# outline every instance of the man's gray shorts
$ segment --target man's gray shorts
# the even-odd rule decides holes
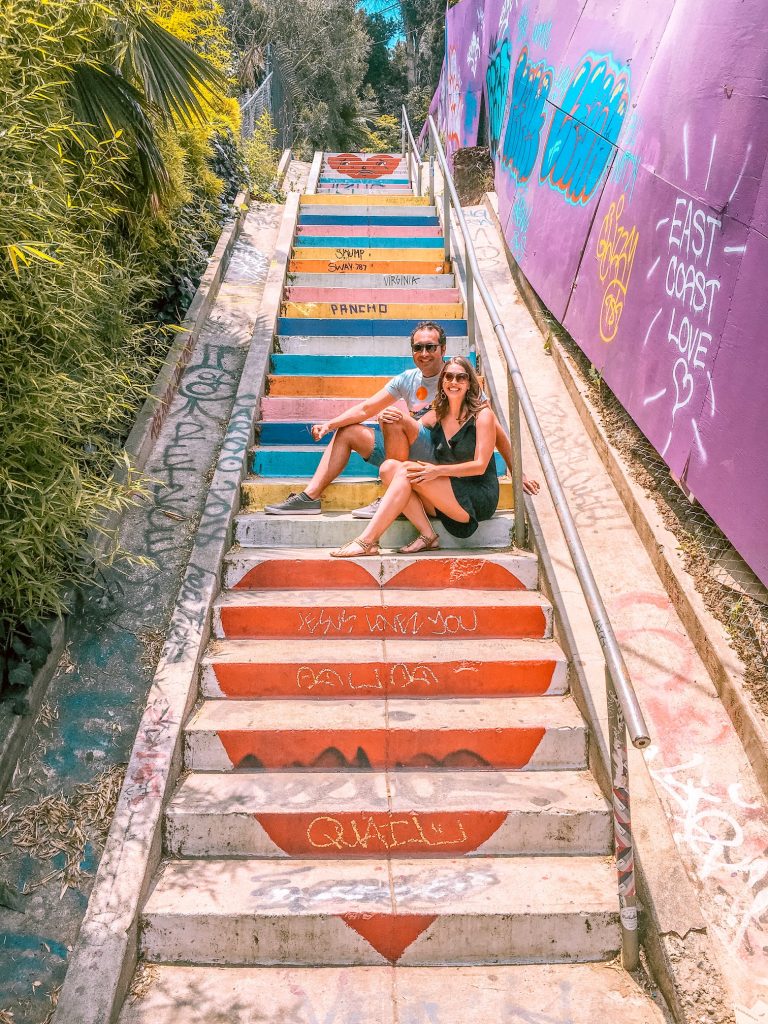
[[[417,436],[410,448],[409,453],[410,459],[414,461],[434,462],[434,451],[431,432],[427,427],[420,425]],[[366,461],[370,464],[377,467],[381,465],[386,458],[383,437],[381,427],[377,424],[373,427],[374,435],[374,448]]]

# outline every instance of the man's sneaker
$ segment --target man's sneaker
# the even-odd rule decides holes
[[[351,516],[356,519],[367,520],[372,520],[378,510],[382,498],[378,498],[368,505],[352,511]]]
[[[282,502],[278,504],[265,506],[264,513],[272,515],[310,515],[321,514],[321,499],[312,499],[304,492],[300,493],[292,493]]]

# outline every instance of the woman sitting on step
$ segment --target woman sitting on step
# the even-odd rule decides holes
[[[444,365],[440,374],[434,406],[437,419],[432,431],[435,463],[387,460],[381,465],[380,472],[386,491],[375,515],[361,535],[331,553],[335,557],[355,557],[380,554],[379,539],[400,513],[404,514],[418,530],[418,537],[400,550],[401,554],[413,554],[439,548],[439,537],[433,532],[429,517],[436,516],[454,537],[467,538],[476,531],[479,521],[491,518],[498,507],[499,486],[494,457],[496,423],[494,416],[482,395],[478,378],[470,362],[461,356],[450,358]]]

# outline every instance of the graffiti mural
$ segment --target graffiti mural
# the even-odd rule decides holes
[[[502,165],[508,168],[520,184],[530,178],[538,154],[540,134],[545,118],[545,106],[552,83],[553,69],[543,61],[535,64],[530,62],[527,47],[523,47],[518,59],[513,80],[511,102],[502,154]]]
[[[764,381],[768,378],[768,347],[762,343],[762,323],[768,315],[768,294],[763,284],[768,258],[768,81],[760,0],[743,0],[737,21],[746,32],[736,44],[732,4],[708,0],[654,0],[654,18],[643,17],[639,0],[604,4],[559,0],[555,19],[550,5],[519,0],[459,0],[447,13],[447,46],[459,54],[455,71],[463,109],[461,146],[475,145],[481,82],[501,225],[508,245],[532,287],[577,342],[677,478],[692,492],[764,583],[768,583],[768,532],[763,514],[745,515],[744,509],[768,509],[768,447],[763,444]],[[744,66],[760,69],[746,78],[733,70]],[[448,97],[447,72],[437,93]]]
[[[609,55],[587,54],[566,91],[561,108],[555,108],[541,165],[540,178],[562,193],[569,202],[587,204],[592,198],[612,156],[629,104],[629,73],[619,68]]]
[[[493,53],[489,60],[486,81],[488,105],[489,132],[491,153],[495,156],[498,152],[506,103],[511,63],[510,48],[509,42],[505,38],[494,47]]]

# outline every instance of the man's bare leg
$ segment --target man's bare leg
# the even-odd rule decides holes
[[[409,416],[403,416],[401,419],[391,422],[381,418],[379,422],[382,432],[386,459],[402,462],[409,460],[410,447],[418,435],[419,425],[417,421]]]
[[[338,429],[324,451],[317,469],[304,491],[311,499],[318,499],[326,488],[340,475],[348,463],[352,452],[356,452],[366,459],[371,455],[374,447],[374,433],[372,429],[361,424],[355,424]]]

